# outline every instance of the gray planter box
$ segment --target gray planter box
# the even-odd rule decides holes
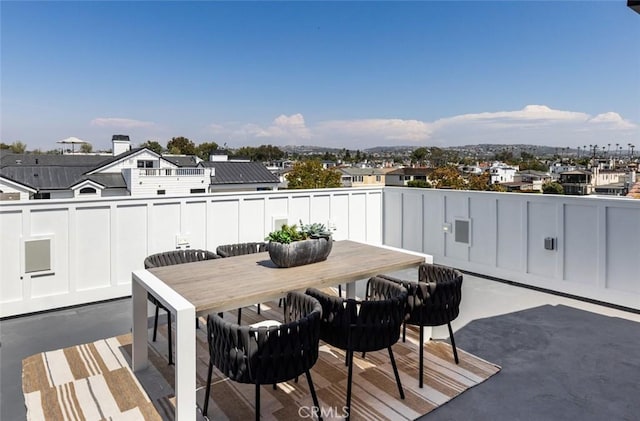
[[[298,241],[287,244],[272,242],[268,243],[268,249],[270,257],[274,264],[279,267],[286,268],[314,263],[326,260],[331,251],[333,241],[331,237],[326,238],[310,239]]]

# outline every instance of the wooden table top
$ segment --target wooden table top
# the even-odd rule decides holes
[[[321,288],[367,278],[380,273],[386,273],[417,266],[424,261],[424,257],[350,241],[335,241],[329,258],[322,262],[290,268],[278,268],[271,261],[267,252],[149,269],[150,272],[194,305],[197,313],[226,311],[283,297],[288,291],[299,290],[303,291],[310,287]]]

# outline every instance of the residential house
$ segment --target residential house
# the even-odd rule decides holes
[[[518,171],[514,176],[514,181],[506,183],[499,183],[506,187],[508,191],[535,192],[542,192],[542,187],[544,183],[553,180],[549,174],[543,172],[531,170]]]
[[[591,171],[583,170],[575,170],[559,173],[559,182],[562,186],[564,190],[564,194],[571,195],[587,195],[591,194],[593,190],[592,179],[593,175]]]
[[[391,169],[375,168],[342,167],[340,170],[342,174],[342,182],[344,187],[382,186],[386,185],[385,182],[386,173],[392,171]]]
[[[509,183],[514,182],[514,177],[519,168],[512,166],[499,162],[494,162],[490,168],[490,184],[496,184]]]
[[[385,186],[407,186],[410,181],[421,181],[428,182],[429,174],[433,173],[433,168],[419,167],[414,168],[404,167],[388,172],[385,177]]]
[[[560,174],[565,172],[572,171],[580,169],[579,167],[573,164],[569,163],[558,162],[554,162],[549,168],[549,173],[554,181],[560,179]]]

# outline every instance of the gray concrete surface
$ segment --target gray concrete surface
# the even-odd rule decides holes
[[[640,315],[561,297],[472,276],[465,274],[461,314],[453,324],[457,346],[504,367],[499,374],[422,418],[429,420],[503,420],[598,419],[625,419],[629,413],[640,414],[639,403],[629,400],[627,392],[640,395],[638,388],[640,373],[638,354],[640,347]],[[0,420],[25,420],[25,410],[21,387],[21,362],[23,358],[41,352],[70,346],[130,332],[131,328],[131,303],[130,298],[0,321]],[[447,326],[434,329],[432,336],[438,339],[447,339]],[[411,270],[393,274],[408,279],[415,279],[417,271]],[[362,282],[356,291],[362,295]]]

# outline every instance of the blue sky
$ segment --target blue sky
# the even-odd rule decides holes
[[[481,1],[463,2],[4,2],[0,4],[1,32],[1,142],[23,141],[29,148],[54,149],[57,141],[72,135],[91,142],[95,149],[108,149],[112,134],[129,134],[135,145],[153,139],[164,145],[172,136],[185,136],[197,143],[212,141],[234,147],[267,144],[323,145],[356,149],[385,145],[445,146],[484,143],[526,143],[556,146],[568,146],[640,143],[640,15],[628,8],[624,0],[565,2]]]

